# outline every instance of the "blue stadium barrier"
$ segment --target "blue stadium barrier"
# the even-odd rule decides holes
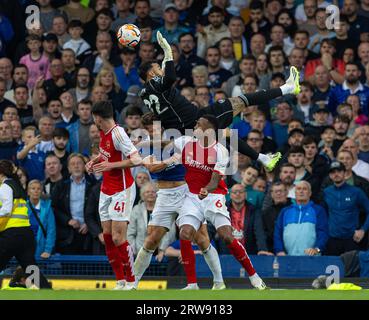
[[[55,255],[46,260],[38,260],[37,262],[44,273],[48,276],[113,276],[113,273],[106,257],[107,256],[75,256]],[[332,266],[338,267],[342,278],[344,275],[344,265],[339,257],[322,256],[318,257],[308,257],[287,256],[278,258],[279,265],[278,278],[314,278],[322,274],[331,273],[331,271],[327,271],[327,267]],[[223,274],[224,278],[235,277],[243,277],[246,275],[240,265],[232,255],[220,255]],[[259,275],[266,278],[271,278],[274,276],[273,263],[275,257],[271,256],[249,256]],[[167,276],[167,260],[165,259],[160,263],[153,259],[150,266],[144,276]],[[203,257],[204,256],[196,255],[196,267],[198,277],[211,277],[211,273]],[[17,265],[16,260],[13,259],[4,273],[10,275]]]

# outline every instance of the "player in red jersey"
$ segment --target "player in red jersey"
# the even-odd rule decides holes
[[[191,246],[192,241],[196,232],[205,220],[210,221],[215,227],[220,238],[224,241],[231,253],[240,263],[244,267],[248,274],[252,285],[257,289],[262,290],[266,288],[265,284],[255,271],[251,262],[243,245],[233,237],[229,214],[225,202],[225,196],[227,192],[226,184],[222,178],[225,174],[226,169],[229,162],[228,150],[221,144],[217,142],[215,133],[218,128],[217,119],[212,115],[203,115],[196,123],[194,134],[196,138],[187,136],[176,139],[174,143],[176,148],[181,151],[182,162],[186,169],[185,179],[189,188],[180,213],[177,222],[180,228],[180,236],[181,254],[184,267],[188,282],[188,286],[184,289],[194,290],[199,288],[197,284],[195,266],[195,256]]]
[[[113,119],[113,108],[110,102],[103,101],[95,104],[92,109],[92,114],[96,125],[99,129],[101,138],[99,149],[100,153],[98,157],[88,162],[86,165],[87,172],[103,173],[103,180],[101,188],[99,203],[99,212],[103,230],[103,234],[107,256],[116,276],[117,282],[116,290],[133,290],[135,280],[133,268],[134,261],[133,252],[127,240],[127,229],[136,193],[134,180],[132,176],[130,168],[141,164],[141,158],[137,150],[122,127],[118,126]]]

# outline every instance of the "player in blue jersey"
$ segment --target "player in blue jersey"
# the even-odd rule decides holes
[[[148,164],[146,165],[150,172],[152,177],[157,183],[159,189],[155,206],[148,225],[147,236],[143,246],[139,251],[136,258],[134,266],[136,280],[135,287],[137,287],[139,281],[150,264],[153,253],[158,248],[161,241],[165,235],[173,226],[186,194],[188,188],[184,178],[185,173],[185,169],[183,165],[174,163],[172,158],[163,161],[157,164]],[[219,258],[217,251],[211,244],[208,236],[206,224],[204,224],[196,234],[195,241],[202,252],[205,259],[213,275],[213,282],[214,280],[213,290],[221,290],[226,288],[223,280]],[[161,137],[162,131],[162,127],[154,128],[154,121],[160,120],[152,113],[148,113],[143,116],[142,121],[145,129],[149,132],[151,140],[154,135],[154,130],[158,130],[157,134]],[[161,160],[161,154],[155,157]],[[154,145],[155,150],[162,150],[160,146],[156,149]],[[149,154],[153,153],[152,148]]]

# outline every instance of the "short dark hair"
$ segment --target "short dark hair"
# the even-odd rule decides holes
[[[195,37],[192,33],[188,32],[185,32],[181,34],[180,35],[178,39],[178,42],[180,42],[183,37],[187,36],[191,36],[193,40],[194,41],[195,41]]]
[[[95,103],[92,107],[92,114],[99,116],[104,119],[109,119],[113,118],[114,114],[113,106],[111,102],[109,101],[102,101]]]
[[[151,18],[147,17],[141,20],[137,23],[137,27],[140,29],[148,28],[153,29],[152,24]]]
[[[114,16],[112,12],[109,8],[104,8],[100,9],[100,10],[96,12],[95,18],[96,18],[100,15],[103,15],[108,16],[113,20],[114,20]]]
[[[328,126],[326,127],[322,130],[321,135],[326,131],[328,130],[332,130],[335,131],[334,127],[332,126]]]
[[[287,167],[290,168],[294,168],[292,169],[296,170],[295,165],[294,167],[291,163],[287,162],[285,163],[284,163],[280,166],[280,170],[279,173],[281,172],[283,168]]]
[[[202,114],[200,118],[203,118],[207,120],[212,126],[215,131],[217,131],[219,127],[219,123],[217,118],[214,115],[210,114],[204,114],[203,116]]]
[[[316,140],[315,140],[313,136],[305,136],[302,142],[302,146],[308,145],[314,143],[316,145],[318,145]]]
[[[333,124],[338,121],[340,122],[344,122],[345,123],[350,124],[350,119],[345,115],[336,115],[333,119]]]
[[[130,106],[132,107],[128,107],[126,112],[126,116],[133,116],[137,115],[141,117],[143,114],[143,112],[139,107],[135,106]]]
[[[70,21],[68,25],[68,29],[67,27],[68,30],[71,28],[79,27],[83,29],[83,26],[81,21],[76,19],[74,19]]]
[[[303,147],[301,146],[292,146],[289,150],[287,154],[287,158],[288,157],[292,154],[301,154],[305,155],[305,151]]]
[[[249,53],[247,54],[242,56],[241,61],[240,59],[240,63],[244,60],[250,60],[254,61],[255,64],[257,61],[256,57],[253,54]]]
[[[261,138],[263,135],[263,134],[260,130],[256,129],[251,129],[247,135],[247,137],[248,137],[250,133],[255,133],[259,135]]]
[[[152,67],[153,63],[154,64],[159,62],[156,60],[152,60],[145,62],[140,65],[139,70],[139,76],[142,80],[146,81],[147,75],[147,74]]]
[[[209,15],[213,13],[219,13],[223,15],[224,15],[224,10],[221,8],[217,6],[212,6],[209,11],[208,15]]]
[[[82,100],[78,102],[77,107],[78,110],[78,106],[81,104],[85,104],[84,105],[88,104],[92,107],[93,106],[93,102],[90,100],[86,98],[82,99]]]
[[[314,14],[314,17],[316,17],[319,12],[324,12],[326,15],[326,9],[324,8],[317,8]]]
[[[314,91],[314,87],[313,86],[310,82],[306,81],[302,81],[301,83],[300,81],[300,86],[303,86],[307,88],[311,91],[313,92]]]
[[[23,84],[19,84],[15,86],[14,91],[15,93],[16,89],[20,88],[24,88],[25,89],[28,91],[30,90],[28,89],[27,85]]]
[[[69,131],[67,129],[63,128],[55,128],[53,134],[53,138],[56,137],[62,137],[68,139],[69,139]]]
[[[301,29],[302,30],[297,30],[294,35],[294,37],[298,34],[305,34],[308,38],[310,36],[309,32],[307,30]]]
[[[21,68],[25,68],[27,71],[28,74],[28,67],[24,64],[18,63],[20,64],[16,64],[13,69],[13,75],[15,70],[16,69]]]
[[[249,9],[252,10],[260,10],[258,9],[262,10],[264,9],[264,5],[262,1],[258,0],[252,0],[249,5]]]

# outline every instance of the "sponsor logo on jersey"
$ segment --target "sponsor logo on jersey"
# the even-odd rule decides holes
[[[212,170],[211,168],[195,160],[192,160],[188,162],[188,165],[191,167],[195,167],[195,168],[209,172],[213,171]]]
[[[111,157],[110,153],[106,151],[100,147],[99,150],[102,155],[107,158],[110,158]]]

